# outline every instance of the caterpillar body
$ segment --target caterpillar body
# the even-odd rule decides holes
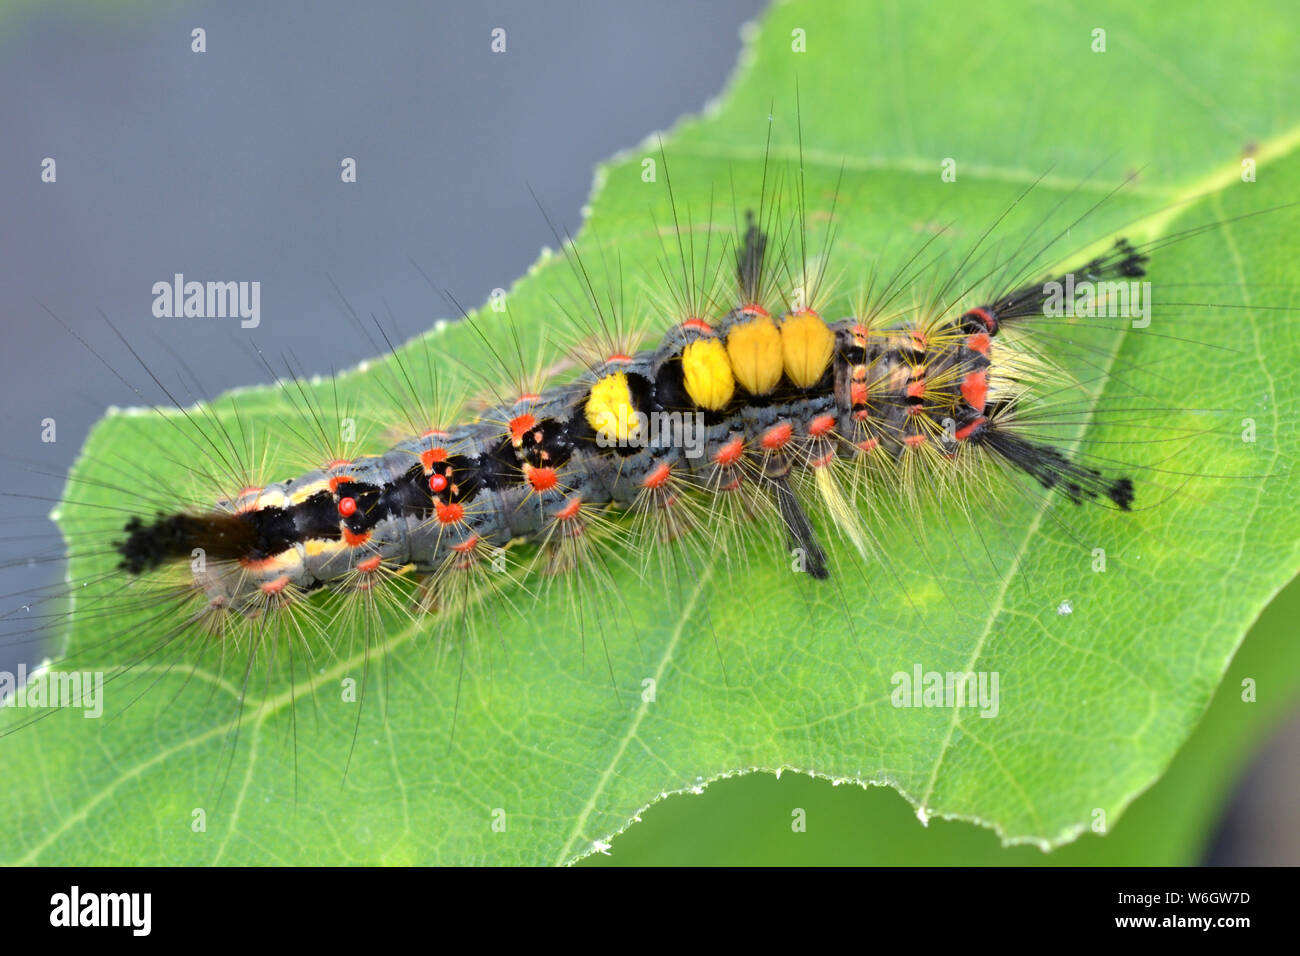
[[[473,423],[428,428],[377,455],[334,461],[296,478],[245,489],[210,510],[131,519],[118,546],[122,568],[135,576],[200,554],[192,584],[206,601],[205,613],[257,615],[322,587],[367,589],[395,573],[428,575],[433,604],[439,580],[492,558],[512,541],[536,542],[558,559],[587,528],[593,512],[674,509],[683,494],[738,495],[779,516],[780,526],[814,578],[829,576],[825,555],[796,487],[838,461],[886,461],[889,467],[951,468],[981,454],[1020,471],[1075,502],[1099,498],[1127,511],[1135,498],[1132,481],[1074,462],[1060,450],[1017,434],[1013,417],[1020,364],[998,338],[1006,324],[1040,315],[1047,285],[1039,281],[950,317],[886,328],[859,316],[829,322],[810,307],[781,311],[772,302],[742,301],[720,316],[690,315],[674,326],[656,349],[606,356],[580,378],[490,409]],[[1111,252],[1078,269],[1079,281],[1142,276],[1147,257],[1121,239]],[[768,237],[752,222],[736,254],[737,291],[754,290]],[[844,521],[850,521],[834,479],[808,481]],[[692,418],[699,424],[693,441],[686,443]],[[651,433],[650,421],[670,423]]]

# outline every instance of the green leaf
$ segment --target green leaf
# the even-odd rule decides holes
[[[575,602],[561,578],[515,615],[499,602],[479,605],[472,642],[391,610],[373,635],[346,616],[331,620],[308,661],[262,647],[236,739],[229,732],[248,648],[166,648],[107,686],[111,719],[92,721],[63,711],[2,739],[11,808],[0,828],[7,863],[568,862],[594,850],[661,795],[759,767],[895,786],[925,816],[979,821],[1009,841],[1055,846],[1085,831],[1101,809],[1111,822],[1159,777],[1198,721],[1251,621],[1297,568],[1295,497],[1297,342],[1286,326],[1298,214],[1284,207],[1157,250],[1150,265],[1157,303],[1151,334],[1079,333],[1091,354],[1090,400],[1117,404],[1140,377],[1142,407],[1164,409],[1158,425],[1201,433],[1194,441],[1133,443],[1133,430],[1101,423],[1087,429],[1088,444],[1124,440],[1122,458],[1164,470],[1135,472],[1153,506],[1128,515],[1052,504],[1022,485],[971,503],[972,518],[928,507],[921,525],[877,519],[888,560],[864,564],[837,538],[833,585],[791,574],[780,541],[755,546],[745,568],[635,553]],[[896,267],[938,221],[956,226],[935,242],[950,269],[1025,187],[1040,179],[996,232],[1008,251],[1050,215],[1042,240],[1106,197],[1123,169],[1142,169],[1137,185],[1104,200],[1052,255],[1125,231],[1147,240],[1285,203],[1300,187],[1298,106],[1287,95],[1289,6],[1201,4],[1178,17],[1109,3],[1087,17],[1029,3],[1013,12],[958,3],[889,5],[789,3],[770,10],[722,107],[664,140],[678,207],[703,226],[709,198],[756,196],[769,110],[775,115],[772,155],[782,164],[798,157],[794,102],[798,84],[811,233],[815,238],[840,181],[834,265],[853,294],[874,265]],[[113,462],[145,461],[164,487],[187,488],[196,455],[183,418],[113,413],[94,429],[59,520],[70,536],[103,525]],[[664,178],[642,181],[651,143],[600,168],[582,248],[654,274],[669,210]],[[919,664],[931,671],[997,671],[1002,678],[999,716],[890,705],[891,676]],[[121,666],[168,638],[149,607],[119,614],[110,629],[133,640],[106,643],[92,588],[80,594],[68,655],[78,668]],[[526,356],[555,355],[556,299],[572,299],[572,278],[561,258],[547,258],[509,293]],[[229,427],[285,435],[286,397],[264,388],[221,398],[210,411]],[[452,323],[427,337],[445,382],[471,384],[466,363],[496,377],[472,329]],[[385,413],[374,367],[316,388],[327,406],[338,392],[381,449]],[[339,685],[350,676],[365,686],[364,707],[343,700]],[[74,580],[101,573],[111,558],[74,560]],[[499,314],[475,316],[491,339],[509,334]],[[1250,144],[1259,181],[1241,181],[1241,151]],[[1092,573],[1092,547],[1106,548],[1108,571]],[[1107,29],[1106,53],[1091,52],[1095,26]],[[1255,419],[1257,441],[1240,441],[1242,418]],[[940,180],[943,159],[956,159],[957,182]],[[792,31],[803,30],[807,53],[792,52]],[[1224,302],[1222,310],[1172,304]]]
[[[1263,740],[1281,725],[1300,699],[1300,648],[1293,623],[1300,610],[1300,580],[1293,580],[1265,611],[1243,643],[1201,723],[1154,786],[1137,798],[1105,835],[1086,833],[1073,843],[1046,854],[1030,846],[1002,847],[995,833],[958,822],[938,821],[926,828],[916,826],[910,807],[892,789],[839,786],[798,774],[751,774],[718,782],[699,795],[677,795],[650,808],[639,823],[614,840],[608,854],[586,857],[587,865],[651,866],[655,865],[1050,866],[1192,866],[1202,862],[1232,788]],[[791,829],[793,807],[805,810],[807,826],[801,833]]]

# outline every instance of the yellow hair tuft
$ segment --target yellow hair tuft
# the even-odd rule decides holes
[[[639,422],[631,394],[626,374],[622,372],[616,372],[602,378],[592,386],[586,403],[585,414],[589,425],[599,434],[612,441],[625,442],[636,436],[639,430]]]
[[[834,347],[835,335],[817,313],[806,310],[786,315],[780,325],[784,366],[786,374],[795,385],[801,388],[809,388],[819,380],[830,363]]]
[[[770,317],[763,315],[733,326],[727,334],[726,348],[735,377],[746,391],[754,395],[764,395],[770,393],[779,382],[783,369],[783,351],[781,334],[776,324]]]
[[[719,340],[712,338],[701,338],[688,344],[683,350],[681,358],[685,387],[692,400],[702,408],[712,411],[721,410],[730,401],[735,389],[735,382],[726,349]]]

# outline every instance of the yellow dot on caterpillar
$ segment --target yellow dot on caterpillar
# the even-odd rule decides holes
[[[783,369],[783,356],[781,334],[774,320],[765,313],[732,326],[727,334],[726,349],[735,378],[746,391],[755,395],[769,394],[779,382]]]
[[[814,385],[821,377],[830,363],[834,347],[834,334],[817,313],[809,309],[785,315],[780,326],[785,374],[797,387],[808,388]]]
[[[697,339],[683,349],[681,360],[685,388],[693,401],[702,408],[712,411],[720,410],[730,401],[735,389],[735,381],[725,347],[718,339]]]
[[[626,374],[620,371],[603,377],[592,386],[585,407],[585,414],[588,424],[597,432],[598,440],[604,440],[610,444],[625,443],[638,436],[639,424]]]

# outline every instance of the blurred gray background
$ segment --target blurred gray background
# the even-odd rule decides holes
[[[523,273],[552,238],[525,185],[530,183],[558,223],[576,229],[595,163],[696,111],[721,92],[740,51],[739,28],[761,11],[761,0],[623,2],[276,3],[227,0],[183,5],[0,2],[0,149],[4,226],[0,239],[4,491],[33,498],[8,498],[1,613],[23,603],[22,593],[51,580],[48,567],[25,567],[26,558],[60,553],[58,538],[43,516],[77,450],[106,405],[139,403],[114,376],[47,316],[45,306],[120,364],[134,383],[142,379],[97,313],[103,309],[153,369],[175,370],[174,352],[192,362],[209,392],[265,380],[235,320],[154,319],[151,285],[178,272],[199,280],[259,280],[263,320],[253,339],[269,356],[290,350],[303,369],[327,373],[366,358],[374,349],[343,320],[331,280],[362,311],[390,309],[405,336],[452,312],[409,261],[413,260],[469,309]],[[1215,842],[1209,862],[1295,862],[1295,848],[1275,839],[1293,817],[1300,735],[1293,724],[1257,761]],[[0,646],[0,670],[38,655],[29,647]],[[347,155],[358,162],[358,184],[341,185],[338,164]],[[43,157],[57,160],[57,185],[39,181]],[[489,51],[492,29],[506,29],[507,53]],[[207,53],[191,53],[191,29],[205,28]],[[57,443],[39,441],[44,418],[57,420]]]

